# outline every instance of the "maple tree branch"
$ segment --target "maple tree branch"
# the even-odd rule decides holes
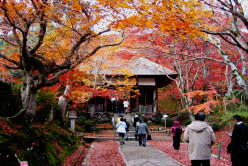
[[[201,30],[202,32],[213,35],[217,35],[219,36],[224,40],[230,44],[234,45],[240,48],[246,52],[248,52],[248,48],[247,48],[243,46],[242,45],[231,33],[225,32],[216,32],[205,30]],[[227,39],[225,36],[227,36],[232,37],[230,38],[234,41],[233,42]]]
[[[92,33],[87,33],[80,37],[80,38],[73,46],[67,58],[66,64],[67,62],[68,64],[68,60],[70,63],[71,57],[75,54],[75,50],[76,52],[80,47],[80,45],[86,41],[90,40],[90,39],[101,35],[105,33],[110,31],[110,29],[106,29],[108,30],[105,30],[93,35],[90,34]]]
[[[20,69],[20,67],[18,66],[10,66],[5,64],[1,62],[0,63],[0,64],[4,66],[5,68],[10,69],[17,70],[15,69]]]
[[[79,48],[81,44],[87,40],[87,37],[91,35],[91,33],[87,33],[82,36],[80,38],[73,46],[69,54],[67,59],[70,60],[70,58],[74,55],[75,51]]]
[[[16,47],[19,46],[17,44],[12,42],[13,41],[9,41],[5,36],[0,36],[0,39],[9,44]]]
[[[0,53],[0,58],[1,58],[8,61],[9,62],[10,62],[15,65],[18,66],[20,66],[20,64],[16,61],[12,59],[7,57],[4,55]]]
[[[64,74],[70,70],[71,69],[66,69],[62,70],[58,72],[55,74],[50,79],[43,82],[37,86],[39,88],[44,87],[51,86],[59,82],[59,76],[60,76]]]
[[[243,22],[246,27],[247,30],[248,28],[248,20],[245,16],[244,13],[239,12],[236,10],[235,9],[232,4],[228,4],[231,6],[229,6],[224,2],[221,0],[216,0],[222,5],[224,6],[217,6],[212,4],[208,2],[205,1],[207,0],[199,0],[199,1],[204,3],[209,6],[213,8],[220,9],[229,13],[236,16]],[[235,0],[234,3],[235,1],[236,6],[240,6],[239,7],[241,6],[239,2]]]
[[[24,32],[21,28],[16,25],[14,21],[12,22],[11,18],[8,13],[8,10],[4,7],[6,4],[6,0],[4,0],[3,3],[2,7],[1,5],[0,8],[4,11],[4,15],[6,19],[10,26],[11,26],[15,29],[18,29],[23,35],[24,33]]]
[[[54,85],[52,84],[59,82],[58,77],[72,69],[79,65],[84,60],[90,57],[96,53],[96,52],[102,48],[114,46],[117,46],[121,44],[124,40],[124,33],[122,33],[122,39],[121,41],[117,43],[101,45],[92,50],[88,55],[84,56],[83,56],[77,60],[77,61],[72,64],[73,63],[66,62],[61,65],[59,65],[54,68],[53,67],[52,73],[55,73],[53,77],[48,81],[47,82],[42,84],[42,88],[43,86]],[[100,35],[100,33],[97,34]],[[96,36],[95,34],[94,36]]]
[[[39,38],[37,43],[34,47],[30,52],[32,54],[36,52],[40,47],[43,43],[47,28],[47,22],[48,21],[44,20],[44,16],[45,16],[44,10],[41,9],[44,7],[41,7],[40,10],[44,11],[41,13],[40,20],[40,25],[39,25],[40,27]],[[36,10],[38,10],[37,8]]]
[[[90,53],[85,57],[83,58],[85,59],[91,56],[96,53],[99,49],[107,47],[116,46],[121,45],[119,44],[123,43],[124,39],[125,41],[124,37],[124,33],[122,33],[122,40],[121,41],[117,43],[109,44],[101,45],[97,47]]]

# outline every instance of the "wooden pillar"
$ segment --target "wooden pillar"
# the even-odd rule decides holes
[[[153,98],[153,112],[157,112],[158,110],[158,89],[155,85],[154,89]]]
[[[137,112],[140,112],[139,107],[139,95],[137,95],[136,100],[136,104]]]
[[[155,87],[156,93],[156,104],[155,102],[156,106],[156,112],[159,112],[158,108],[159,106],[158,93],[158,89],[159,88]]]
[[[108,107],[108,98],[106,96],[104,99],[104,112],[108,112],[108,109],[107,111]]]

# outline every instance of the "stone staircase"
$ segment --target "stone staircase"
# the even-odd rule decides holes
[[[135,140],[135,128],[133,126],[133,120],[134,114],[126,114],[122,116],[126,119],[127,123],[129,123],[129,130],[127,136],[128,134],[128,140]],[[116,120],[119,116],[120,115],[116,114],[114,116],[115,123],[116,121]],[[118,134],[116,133],[115,132],[115,136],[118,137]]]
[[[98,141],[115,140],[119,140],[119,137],[116,131],[115,127],[117,119],[119,116],[118,114],[114,114],[112,121],[114,126],[113,130],[103,131],[103,133],[98,133],[94,136],[84,136],[84,139],[90,141]],[[128,137],[128,141],[134,141],[135,139],[135,129],[133,126],[133,120],[134,114],[130,113],[122,116],[125,117],[130,126],[129,128]],[[151,136],[152,134],[152,139],[155,140],[166,140],[171,139],[171,136],[169,135],[170,131],[170,129],[167,131],[150,131]]]

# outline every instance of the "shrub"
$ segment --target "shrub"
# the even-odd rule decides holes
[[[30,166],[41,166],[45,165],[54,166],[60,165],[63,160],[67,155],[71,153],[78,147],[79,143],[79,139],[73,135],[70,131],[61,128],[56,124],[34,124],[36,125],[31,125],[27,127],[22,126],[18,126],[18,128],[13,129],[18,129],[18,133],[14,133],[7,135],[0,127],[0,150],[2,155],[0,155],[0,163],[4,165],[18,165],[17,160],[14,155],[16,153],[19,159],[22,160],[28,161]],[[10,122],[5,121],[1,120],[2,122],[6,123],[10,126],[12,126]],[[9,156],[8,158],[5,156]]]
[[[166,121],[166,127],[172,127],[173,125],[173,120],[171,118],[167,118]]]
[[[163,114],[162,114],[159,112],[157,112],[154,116],[152,120],[153,124],[158,125],[163,125],[164,123],[162,120]]]
[[[190,124],[191,122],[191,120],[189,119],[187,119],[181,122],[183,123],[180,123],[184,126],[186,126]]]
[[[220,130],[225,126],[223,122],[215,122],[211,124],[212,127],[214,131],[219,131]]]
[[[80,116],[79,117],[79,118],[77,122],[78,124],[82,129],[81,131],[90,132],[96,131],[96,122],[92,120],[86,118],[86,117],[82,115]]]
[[[189,112],[180,112],[174,117],[173,118],[173,119],[179,121],[181,124],[185,126],[191,123],[190,114]]]
[[[39,90],[36,95],[37,109],[36,116],[35,116],[33,121],[39,123],[47,121],[49,117],[51,109],[56,109],[57,105],[57,101],[56,96],[53,92],[49,91],[45,91]]]
[[[12,85],[10,84],[0,82],[0,116],[6,117],[15,115],[15,114],[19,112],[19,111],[22,107],[22,105],[20,93],[20,88],[21,86],[17,84]]]

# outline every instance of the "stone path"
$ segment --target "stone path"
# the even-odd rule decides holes
[[[157,149],[149,145],[145,147],[141,146],[140,147],[136,141],[126,141],[126,143],[125,145],[121,145],[121,152],[122,152],[126,162],[127,166],[179,166],[183,165],[174,160],[168,156],[164,153]]]

